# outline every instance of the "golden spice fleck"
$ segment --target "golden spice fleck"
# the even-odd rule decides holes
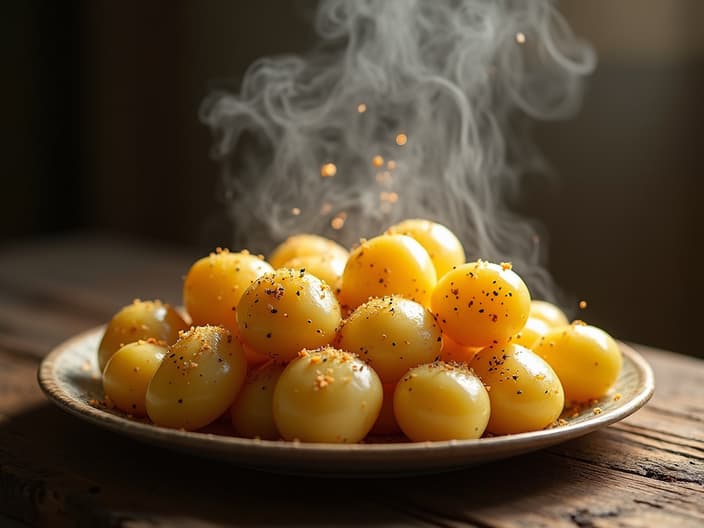
[[[337,171],[337,166],[333,163],[326,163],[321,167],[320,171],[321,177],[326,178],[332,177],[336,175]]]

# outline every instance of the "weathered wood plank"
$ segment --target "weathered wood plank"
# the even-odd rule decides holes
[[[657,426],[657,411],[642,419],[650,425],[643,435],[636,414],[630,421],[546,451],[448,474],[389,480],[326,480],[265,474],[225,466],[219,463],[170,453],[91,427],[45,403],[33,380],[36,363],[0,353],[0,385],[7,388],[0,398],[0,485],[0,512],[33,524],[58,525],[77,518],[98,526],[179,526],[196,520],[205,526],[276,524],[294,520],[299,524],[389,524],[429,526],[644,526],[661,525],[698,526],[704,523],[704,489],[701,483],[701,439],[681,434],[693,428],[686,418],[668,416]]]

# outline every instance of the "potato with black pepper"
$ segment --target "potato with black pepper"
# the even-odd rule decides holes
[[[488,388],[491,405],[491,415],[487,428],[489,432],[498,435],[519,433],[543,429],[559,418],[564,406],[564,392],[557,375],[547,362],[527,348],[512,343],[501,346],[486,347],[476,354],[470,366]]]
[[[146,409],[149,417],[157,425],[188,430],[195,430],[208,425],[224,413],[233,402],[245,378],[247,366],[244,352],[241,345],[226,328],[218,326],[197,326],[182,334],[177,342],[171,346],[148,386],[146,397]]]
[[[411,368],[420,364],[430,362],[439,356],[442,345],[442,340],[440,330],[429,310],[418,303],[396,295],[374,298],[358,307],[342,324],[338,333],[338,344],[340,348],[357,354],[374,369],[384,383],[395,383]]]
[[[336,330],[341,321],[341,313],[339,304],[330,286],[302,269],[298,270],[282,268],[258,278],[245,292],[237,307],[237,319],[239,334],[244,342],[258,352],[284,362],[292,359],[304,348],[316,348],[332,343],[336,336]]]
[[[274,440],[280,437],[273,418],[273,397],[275,386],[286,365],[270,361],[249,372],[241,389],[231,409],[231,417],[233,428],[236,434],[243,437]]]

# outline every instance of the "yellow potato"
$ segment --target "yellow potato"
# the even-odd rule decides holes
[[[285,267],[286,262],[294,258],[313,255],[327,255],[336,258],[347,259],[348,252],[344,247],[329,239],[313,234],[298,234],[290,237],[276,248],[270,256],[269,261],[274,268],[278,268]]]
[[[322,254],[320,255],[303,255],[289,260],[281,267],[295,269],[304,269],[309,273],[324,281],[333,288],[341,279],[343,273],[347,258],[346,256],[331,254]]]
[[[135,300],[132,304],[125,306],[112,318],[100,343],[98,353],[98,366],[102,373],[111,356],[123,345],[137,341],[141,339],[145,340],[151,338],[171,344],[177,340],[179,331],[186,330],[188,326],[181,316],[167,304],[157,300],[153,301],[145,301]]]
[[[280,438],[273,417],[273,394],[278,379],[284,368],[284,365],[270,361],[270,362],[249,373],[231,409],[231,418],[234,431],[240,436],[251,438],[259,438],[273,440]]]
[[[153,340],[147,341],[142,340],[127,344],[120,348],[108,361],[103,374],[103,386],[106,397],[119,409],[134,416],[141,417],[146,416],[146,405],[145,400],[148,385],[167,351],[166,345]]]
[[[483,261],[477,261],[459,266],[447,273],[441,278],[432,294],[431,307],[443,332],[460,345],[475,347],[481,347],[505,342],[524,327],[530,310],[530,295],[526,286],[519,276],[511,269],[510,264],[499,265]]]
[[[423,219],[407,219],[387,229],[387,234],[400,234],[410,236],[420,243],[427,251],[434,265],[438,279],[454,267],[465,263],[465,254],[462,244],[451,230],[441,224]]]
[[[395,418],[393,406],[393,398],[396,384],[383,384],[383,400],[379,415],[370,432],[370,435],[382,435],[384,436],[401,434],[401,430]]]
[[[329,347],[313,351],[304,351],[288,365],[280,376],[274,392],[273,409],[274,419],[278,429],[284,439],[310,442],[355,443],[363,439],[371,429],[379,414],[382,403],[382,385],[376,373],[355,355]]]
[[[487,347],[478,352],[470,365],[487,387],[491,404],[491,416],[486,430],[497,435],[518,433],[543,429],[559,418],[564,406],[564,393],[559,379],[549,364],[530,350],[522,346],[511,343],[503,346]]]
[[[231,253],[226,249],[219,249],[215,252],[195,262],[190,269],[185,279],[183,291],[184,306],[192,318],[195,325],[213,324],[222,326],[234,332],[236,328],[236,324],[234,311],[243,293],[252,282],[265,273],[273,271],[272,267],[262,259],[251,254],[247,250],[237,253]]]
[[[529,316],[523,329],[511,338],[511,342],[524,346],[527,348],[532,349],[539,338],[545,335],[550,331],[550,327],[544,320]]]
[[[146,397],[146,407],[148,415],[155,424],[166,427],[193,430],[206,426],[224,413],[233,402],[245,378],[247,366],[244,351],[239,343],[228,330],[218,326],[200,326],[183,333],[179,339],[169,350],[148,386]]]
[[[403,235],[382,235],[361,243],[349,256],[342,278],[341,302],[351,308],[355,308],[370,298],[396,294],[415,301],[427,307],[433,289],[437,281],[435,269],[427,251],[413,238]]]
[[[340,348],[357,354],[374,369],[384,383],[395,383],[411,368],[420,364],[430,362],[438,358],[442,344],[440,330],[430,312],[418,303],[399,296],[388,296],[373,299],[358,307],[342,324],[339,331],[338,343]]]
[[[323,281],[303,271],[283,268],[266,274],[255,281],[244,293],[237,308],[237,321],[240,335],[243,341],[257,351],[285,362],[295,357],[302,348],[316,348],[331,343],[336,336],[336,330],[341,321],[340,306],[330,287]]]
[[[394,412],[399,426],[406,436],[413,441],[438,441],[456,439],[477,439],[483,434],[490,416],[490,402],[487,392],[479,378],[464,365],[447,363],[439,361],[414,367],[398,382],[394,394]]]
[[[564,388],[566,398],[570,401],[586,401],[604,396],[617,380],[622,366],[622,357],[618,345],[609,334],[598,328],[577,321],[569,325],[553,329],[539,340],[534,348],[535,352],[551,365],[560,379]]]
[[[550,328],[560,327],[569,324],[568,318],[560,308],[550,302],[539,300],[531,300],[530,317],[533,318],[543,320]]]

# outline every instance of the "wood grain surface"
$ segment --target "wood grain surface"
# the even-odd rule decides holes
[[[39,360],[49,349],[73,334],[106,321],[118,308],[135,297],[160,297],[175,304],[179,301],[181,276],[198,255],[100,235],[80,235],[5,248],[0,251],[0,525],[153,527],[158,526],[256,526],[287,525],[310,526],[468,526],[491,527],[556,526],[600,527],[605,526],[704,526],[704,361],[634,344],[654,368],[657,391],[649,404],[630,418],[591,435],[539,452],[452,473],[399,479],[324,479],[282,476],[250,471],[145,445],[83,423],[48,403],[35,383]]]

